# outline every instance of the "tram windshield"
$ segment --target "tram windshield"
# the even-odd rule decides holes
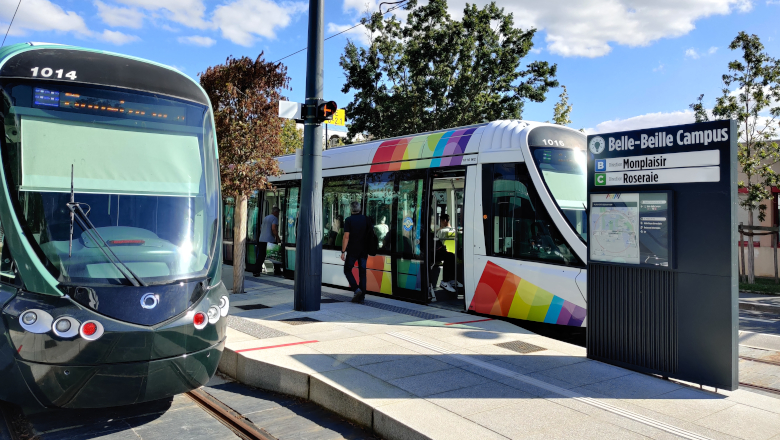
[[[583,151],[578,149],[550,148],[532,148],[532,153],[537,167],[552,195],[568,222],[579,235],[583,241],[587,241],[586,196],[587,192],[586,173],[586,157]]]
[[[213,259],[218,230],[219,189],[212,119],[207,106],[154,95],[103,88],[24,82],[2,83],[3,140],[2,158],[9,191],[16,204],[15,209],[30,244],[61,283],[84,285],[126,285],[132,276],[147,284],[162,284],[205,276]],[[86,215],[71,215],[71,198]]]

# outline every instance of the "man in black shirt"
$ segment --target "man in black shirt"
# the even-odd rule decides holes
[[[356,293],[351,302],[362,303],[365,297],[366,285],[366,269],[368,253],[367,243],[369,226],[369,218],[361,214],[361,203],[356,201],[350,205],[352,215],[345,220],[342,247],[341,260],[345,261],[344,272],[351,289]],[[360,283],[359,287],[352,272],[356,262],[358,263]]]

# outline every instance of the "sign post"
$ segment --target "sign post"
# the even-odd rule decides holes
[[[737,129],[735,121],[726,120],[703,123],[588,136],[588,316],[587,353],[590,358],[635,370],[730,390],[738,388],[737,197]]]

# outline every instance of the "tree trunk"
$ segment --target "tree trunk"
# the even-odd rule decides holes
[[[747,272],[748,280],[747,280],[749,284],[755,284],[754,255],[754,244],[753,239],[752,230],[750,230],[751,234],[748,235],[748,252],[747,261],[748,265]],[[748,225],[752,227],[753,225],[753,211],[751,208],[749,211]]]
[[[247,226],[247,205],[248,197],[242,194],[236,196],[234,219],[233,261],[233,293],[244,293],[244,282]]]

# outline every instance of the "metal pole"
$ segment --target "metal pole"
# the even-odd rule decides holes
[[[745,282],[746,273],[745,268],[745,261],[744,244],[743,225],[741,222],[739,225],[740,241],[739,245],[740,251],[741,272],[740,277],[740,282]]]
[[[301,203],[300,207],[296,248],[294,299],[294,310],[299,311],[318,311],[320,307],[322,272],[322,232],[321,211],[322,189],[321,185],[322,157],[321,141],[323,132],[321,124],[306,118],[304,129],[302,176],[300,197]],[[316,105],[323,95],[324,0],[310,0],[309,11],[306,90],[305,104]]]
[[[776,284],[780,283],[780,280],[778,280],[778,261],[777,250],[778,234],[776,231],[769,235],[773,241],[774,266],[774,283]]]

